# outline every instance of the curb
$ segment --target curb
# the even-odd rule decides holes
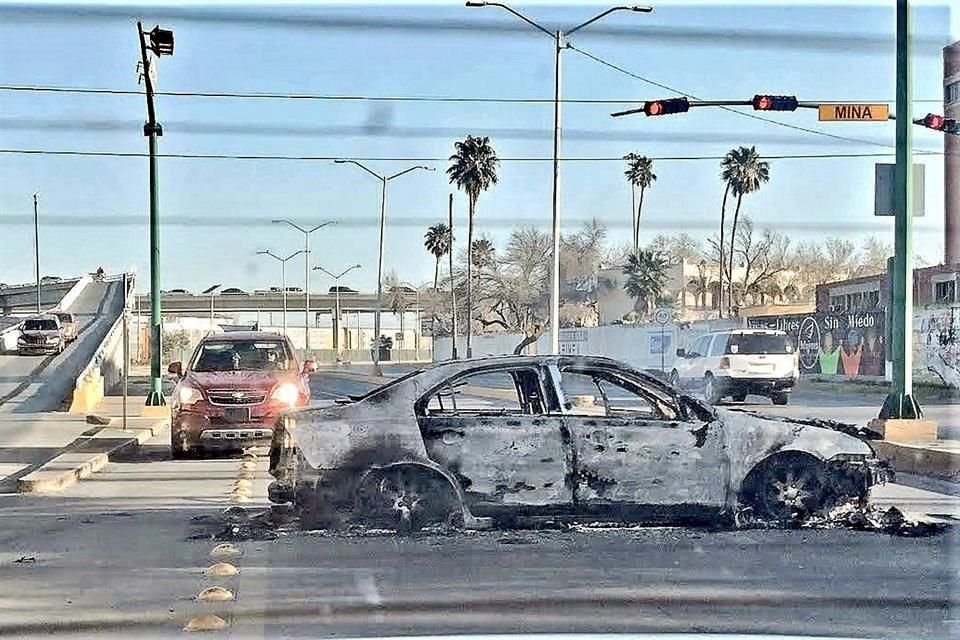
[[[101,444],[105,450],[86,452],[79,450],[65,452],[44,463],[40,467],[18,479],[17,484],[17,493],[50,493],[62,490],[89,476],[105,467],[112,457],[131,448],[136,448],[168,427],[168,422],[162,421],[149,426],[124,430],[110,427],[102,429],[76,448],[81,449]]]
[[[960,452],[931,447],[931,443],[898,443],[878,441],[871,444],[880,458],[890,463],[896,472],[909,473],[943,479],[955,482],[960,481]]]

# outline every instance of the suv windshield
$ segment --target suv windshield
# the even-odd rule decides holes
[[[62,323],[65,322],[72,322],[73,320],[72,316],[69,314],[65,313],[59,314],[60,313],[56,314],[58,318]]]
[[[245,371],[272,371],[289,370],[294,367],[294,363],[283,342],[274,340],[244,340],[240,341],[208,341],[200,346],[191,369],[196,372]]]
[[[727,344],[726,354],[789,354],[794,352],[793,347],[787,336],[774,334],[730,334]]]
[[[56,322],[50,319],[35,319],[25,321],[23,328],[24,331],[54,331],[58,329]]]

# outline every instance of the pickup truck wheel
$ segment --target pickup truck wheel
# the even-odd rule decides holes
[[[187,435],[182,432],[171,432],[171,457],[175,459],[185,459],[189,457],[193,454],[193,450],[189,445]]]
[[[461,525],[462,513],[455,493],[447,480],[434,472],[415,466],[399,466],[380,470],[371,471],[358,488],[357,497],[357,510],[363,525],[393,529],[402,534],[410,534],[431,525]]]
[[[787,405],[789,401],[789,393],[782,392],[780,393],[774,394],[771,398],[774,405]]]

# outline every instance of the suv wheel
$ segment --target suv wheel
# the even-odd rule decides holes
[[[171,456],[175,459],[184,459],[189,457],[193,452],[193,451],[188,442],[187,434],[180,432],[171,432]]]
[[[782,392],[780,393],[774,394],[771,398],[774,405],[787,405],[789,401],[789,393]]]
[[[704,397],[706,402],[710,404],[718,404],[721,399],[721,394],[718,383],[713,375],[709,373],[707,373],[704,380]]]

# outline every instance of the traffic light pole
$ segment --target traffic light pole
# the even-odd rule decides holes
[[[159,208],[157,154],[157,139],[162,133],[162,128],[156,121],[154,103],[154,90],[150,70],[151,62],[147,54],[147,48],[141,23],[137,22],[137,27],[140,44],[148,114],[148,120],[144,126],[144,135],[148,137],[149,155],[149,186],[150,208],[149,220],[151,293],[151,330],[150,343],[151,365],[151,380],[150,389],[145,402],[146,406],[165,406],[165,401],[162,390],[161,363],[162,336],[160,291]]]
[[[913,299],[912,264],[912,218],[910,209],[913,187],[912,174],[911,61],[910,57],[911,41],[909,5],[908,0],[897,0],[896,13],[896,156],[894,190],[895,232],[893,283],[893,298],[891,302],[891,320],[892,388],[880,411],[879,419],[920,419],[923,413],[912,395],[912,351],[911,347]]]

